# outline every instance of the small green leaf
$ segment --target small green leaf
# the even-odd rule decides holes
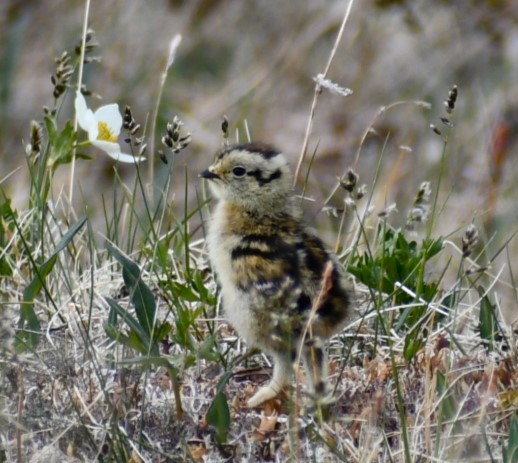
[[[508,443],[503,449],[503,463],[518,463],[518,414],[515,413],[511,419],[509,432]]]
[[[423,248],[428,250],[427,251],[427,260],[436,255],[442,250],[444,246],[443,239],[444,238],[440,237],[436,239],[435,240],[431,239],[423,241]]]
[[[65,248],[69,244],[72,239],[79,231],[83,227],[87,220],[87,216],[83,216],[65,233],[56,247],[54,254],[57,254]]]
[[[224,372],[219,381],[217,386],[216,393],[218,394],[223,392],[226,385],[232,376],[233,374],[231,370]]]
[[[107,335],[113,340],[126,346],[128,346],[129,340],[128,336],[119,330],[113,325],[108,322],[103,324],[103,326]]]
[[[117,310],[110,308],[108,318],[108,324],[115,326],[117,325],[118,316],[117,315]]]
[[[158,350],[157,345],[150,347],[150,339],[147,333],[143,329],[139,322],[111,298],[106,297],[105,300],[109,303],[110,309],[117,313],[129,327],[130,331],[125,341],[133,343],[130,346],[135,348],[140,352],[145,355],[149,354],[156,355],[158,354]]]
[[[57,127],[55,118],[48,115],[44,117],[44,122],[47,133],[49,140],[52,140],[56,138],[57,132]]]
[[[196,302],[200,301],[200,297],[196,294],[194,292],[186,283],[182,283],[172,282],[172,288],[177,297],[186,301],[191,302]]]
[[[79,152],[75,154],[76,159],[79,159],[90,160],[94,159],[93,156],[92,156],[82,153]]]
[[[163,322],[162,324],[156,327],[155,328],[153,332],[152,341],[153,345],[156,345],[157,343],[162,341],[167,338],[167,337],[171,331],[172,327],[170,323],[168,322]]]
[[[448,385],[445,376],[439,371],[437,371],[437,390],[439,394],[442,398],[440,405],[440,409],[441,413],[446,420],[451,420],[455,418],[456,414],[456,407],[454,398],[453,398],[451,390],[448,389]]]
[[[204,359],[211,361],[218,361],[219,358],[216,352],[215,347],[216,344],[214,335],[208,335],[204,340],[198,349],[199,356]]]
[[[0,276],[10,276],[13,274],[13,270],[8,261],[9,253],[8,245],[10,246],[11,233],[14,233],[16,217],[17,217],[16,211],[11,208],[11,200],[3,195],[4,199],[0,203]]]
[[[497,332],[497,328],[495,310],[495,306],[491,304],[487,295],[483,287],[479,286],[477,289],[480,297],[481,297],[479,319],[479,333],[482,340],[484,340],[489,350],[492,351],[494,347],[495,336]]]
[[[56,122],[54,118],[47,116],[45,118],[45,123],[50,143],[50,152],[47,164],[53,171],[59,166],[71,162],[73,157],[75,141],[77,137],[77,133],[74,129],[73,125],[71,121],[67,121],[62,131],[58,133]]]
[[[417,352],[423,347],[424,343],[423,344],[422,334],[419,329],[413,329],[415,330],[405,336],[405,341],[404,350],[403,352],[405,360],[411,361]]]
[[[223,391],[216,394],[216,395],[206,414],[207,423],[215,428],[216,434],[216,441],[221,445],[226,442],[227,437],[230,426],[230,413],[226,396]]]
[[[176,331],[174,338],[178,344],[189,349],[193,348],[195,344],[192,337],[191,328],[194,324],[202,309],[201,307],[195,310],[188,309],[181,305],[178,305],[175,320]]]
[[[142,281],[140,269],[137,264],[132,261],[114,246],[108,243],[107,248],[108,252],[116,258],[123,268],[123,278],[129,290],[131,300],[134,306],[138,321],[148,337],[150,339],[155,320],[156,306],[155,299],[149,287]]]

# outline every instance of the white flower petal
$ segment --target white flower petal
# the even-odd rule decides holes
[[[122,163],[135,163],[140,162],[146,159],[145,157],[136,157],[132,155],[123,153],[121,152],[120,145],[117,143],[109,142],[101,140],[93,140],[92,144],[105,152],[112,158]]]
[[[120,113],[118,104],[112,104],[106,105],[97,109],[94,114],[96,120],[99,121],[105,122],[109,127],[115,136],[119,136],[122,123],[122,117]]]
[[[133,156],[128,154],[122,153],[118,152],[120,153],[115,153],[109,154],[109,156],[121,163],[138,163],[145,160],[147,158],[143,157]]]
[[[120,146],[119,144],[115,142],[111,142],[104,140],[92,140],[92,144],[102,150],[108,153],[116,152],[120,152]]]
[[[97,126],[93,112],[87,107],[86,101],[84,97],[81,92],[77,91],[75,101],[75,108],[79,124],[82,129],[88,132],[93,123]]]
[[[91,110],[88,110],[90,114],[87,114],[87,119],[88,127],[84,129],[88,132],[88,139],[92,142],[97,139],[99,132],[98,123],[93,114]]]
[[[85,99],[81,93],[80,91],[76,91],[76,97],[74,103],[76,112],[78,119],[79,124],[83,129],[85,125],[85,115],[88,110],[87,105]]]

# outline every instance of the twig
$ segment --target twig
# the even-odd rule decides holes
[[[170,42],[168,58],[166,65],[162,74],[152,119],[151,120],[151,124],[149,149],[148,180],[150,186],[154,185],[154,163],[155,141],[155,136],[158,113],[163,91],[169,70],[175,60],[177,50],[183,37],[179,34],[176,34]],[[154,191],[153,189],[152,197],[152,201],[154,205]]]
[[[21,427],[22,418],[23,406],[25,399],[24,379],[22,367],[19,365],[18,376],[18,381],[19,385],[18,389],[19,393],[18,401],[17,416],[16,431],[17,453],[19,463],[23,463],[24,460],[22,454],[22,425]]]
[[[310,111],[310,115],[307,124],[303,144],[294,176],[294,183],[295,185],[300,174],[301,167],[306,155],[308,146],[309,138],[311,134],[314,117],[319,96],[322,90],[320,83],[316,81],[314,92],[313,99]],[[335,55],[342,38],[345,27],[351,11],[354,0],[349,0],[342,22],[325,68],[322,77],[326,78]]]
[[[84,17],[82,34],[81,41],[81,46],[77,85],[77,91],[81,91],[82,79],[83,75],[86,41],[86,37],[88,28],[88,21],[90,5],[90,0],[85,0],[85,12]],[[71,163],[70,181],[69,190],[69,202],[72,206],[73,198],[73,192],[75,181],[74,182],[75,172],[75,164],[76,160],[75,151],[73,152]],[[78,125],[78,120],[76,112],[74,118],[74,131],[77,131]]]

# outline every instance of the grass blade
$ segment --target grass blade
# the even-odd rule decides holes
[[[131,260],[113,245],[107,244],[107,251],[120,263],[123,269],[123,279],[128,288],[131,300],[134,306],[138,321],[142,329],[146,334],[148,338],[151,338],[155,320],[156,306],[155,299],[149,287],[142,281],[140,268],[136,263]]]
[[[34,301],[41,291],[44,286],[46,277],[50,274],[57,260],[58,254],[65,248],[84,225],[87,219],[86,217],[82,217],[65,233],[56,247],[53,253],[39,268],[35,268],[35,275],[23,293],[23,300],[20,310],[20,317],[18,321],[18,325],[19,331],[16,338],[16,347],[19,352],[28,349],[34,349],[39,341],[41,326],[40,322],[34,310]]]

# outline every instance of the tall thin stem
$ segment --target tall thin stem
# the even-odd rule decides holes
[[[295,185],[299,176],[302,165],[306,155],[310,136],[311,134],[313,122],[319,96],[322,90],[321,85],[317,82],[315,85],[314,95],[306,128],[303,144],[294,176],[294,185]],[[326,78],[343,35],[344,30],[351,11],[354,0],[349,0],[342,21],[339,31],[336,38],[325,68],[322,74],[323,78]]]
[[[151,194],[151,202],[154,206],[155,202],[154,175],[154,163],[155,141],[155,136],[159,107],[168,73],[170,68],[174,62],[177,49],[183,37],[179,34],[176,34],[173,38],[170,43],[168,58],[166,65],[162,74],[153,114],[151,121],[148,168],[148,182],[152,189]]]
[[[86,44],[86,38],[88,27],[88,23],[90,4],[90,0],[85,0],[85,10],[81,42],[81,46],[79,66],[78,72],[77,87],[77,91],[81,91],[82,80],[83,74],[84,64],[84,60]],[[73,198],[73,192],[74,186],[76,154],[75,149],[72,156],[70,177],[69,194],[69,202],[72,206]],[[77,113],[74,117],[74,131],[77,131],[78,123]]]

